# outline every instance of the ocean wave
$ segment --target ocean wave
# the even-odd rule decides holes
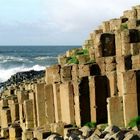
[[[53,59],[57,59],[57,57],[49,56],[41,56],[33,58],[36,60],[46,60]]]
[[[32,61],[29,61],[29,59],[22,57],[6,56],[2,55],[1,57],[0,55],[0,63],[5,63],[14,61],[19,62],[28,62],[26,61],[30,62]]]
[[[0,82],[4,82],[8,80],[10,77],[18,72],[21,72],[33,70],[38,71],[46,69],[45,68],[45,66],[37,65],[35,65],[31,67],[23,66],[12,68],[7,69],[1,68],[0,69],[0,74],[1,72],[0,77]]]

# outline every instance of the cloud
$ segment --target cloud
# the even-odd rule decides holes
[[[28,6],[28,12],[24,13],[25,3],[21,13],[14,12],[9,16],[6,17],[8,22],[2,22],[4,19],[4,14],[0,14],[1,19],[0,26],[0,44],[20,44],[24,45],[28,44],[37,45],[50,45],[48,44],[54,45],[69,44],[67,45],[76,44],[82,44],[92,30],[96,29],[100,25],[102,21],[107,20],[121,16],[123,11],[130,8],[134,5],[139,4],[139,0],[95,0],[42,0],[35,4],[32,9],[33,0]],[[24,0],[26,4],[28,0]],[[3,11],[7,11],[5,7]],[[22,18],[23,14],[26,18]],[[12,17],[14,13],[14,18]],[[17,1],[19,0],[14,0]]]
[[[97,23],[102,22],[100,21],[105,20],[111,18],[115,18],[115,17],[120,15],[122,11],[126,9],[131,7],[134,4],[136,4],[140,2],[137,0],[133,1],[133,2],[129,0],[105,0],[81,0],[57,0],[46,0],[45,4],[46,8],[44,9],[44,13],[46,10],[46,14],[49,20],[50,21],[55,23],[61,30],[62,31],[67,31],[83,29],[84,28],[85,30],[88,26],[93,27],[97,26]]]

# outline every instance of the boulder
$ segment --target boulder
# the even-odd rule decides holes
[[[104,131],[108,132],[112,134],[119,132],[121,129],[118,127],[114,125],[106,127]]]
[[[92,130],[87,126],[83,126],[80,130],[82,132],[82,136],[87,137],[89,137],[91,134]]]
[[[64,140],[63,137],[57,134],[53,134],[49,136],[46,140]]]

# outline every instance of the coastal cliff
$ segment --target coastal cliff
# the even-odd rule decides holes
[[[124,11],[123,15],[119,18],[109,20],[102,23],[99,28],[90,33],[90,37],[85,42],[81,48],[77,48],[67,51],[65,54],[58,57],[58,64],[46,68],[45,72],[45,76],[41,75],[38,79],[34,80],[28,79],[24,79],[16,83],[12,83],[8,85],[1,95],[0,102],[0,115],[1,137],[3,139],[17,140],[19,139],[26,140],[59,139],[85,139],[89,140],[108,139],[122,139],[127,140],[132,138],[135,139],[140,139],[140,133],[131,129],[125,129],[130,124],[131,120],[140,115],[140,90],[139,86],[140,80],[140,56],[139,52],[140,48],[140,6],[135,6],[130,10]],[[139,130],[139,128],[136,124],[135,130]],[[92,125],[95,128],[88,128]]]

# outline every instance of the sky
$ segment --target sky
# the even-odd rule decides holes
[[[100,25],[102,21],[108,20],[112,18],[117,18],[121,16],[124,10],[131,9],[132,6],[140,4],[139,0],[0,0],[0,45],[82,45],[84,41],[88,38],[90,32],[94,30]]]

